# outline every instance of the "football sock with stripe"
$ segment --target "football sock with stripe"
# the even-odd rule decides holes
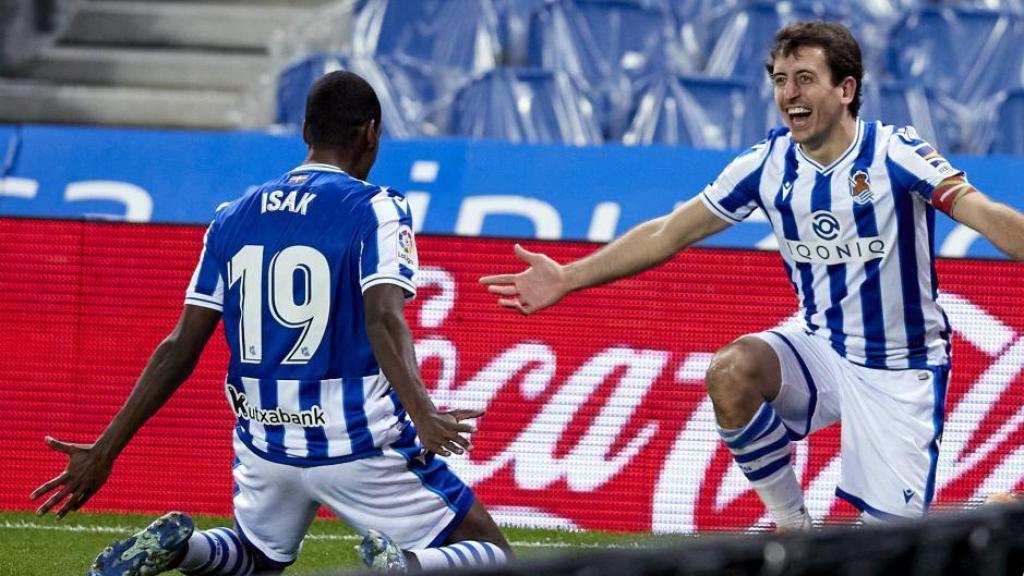
[[[791,445],[786,428],[770,404],[764,403],[745,426],[735,429],[718,428],[721,437],[733,455],[734,459],[764,503],[780,529],[799,529],[809,527],[810,519],[804,505],[803,493],[791,463]]]
[[[188,543],[188,549],[178,569],[189,576],[248,576],[254,572],[254,559],[234,531],[228,528],[216,528],[210,530],[194,532]]]
[[[501,564],[506,561],[505,553],[497,546],[489,542],[473,541],[466,540],[457,542],[448,546],[408,551],[415,556],[422,570],[445,569],[467,567],[479,565]]]

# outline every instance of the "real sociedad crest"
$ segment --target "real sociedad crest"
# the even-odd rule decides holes
[[[869,203],[873,198],[873,193],[870,187],[870,180],[866,171],[859,170],[851,174],[849,179],[850,193],[855,203],[862,205]]]

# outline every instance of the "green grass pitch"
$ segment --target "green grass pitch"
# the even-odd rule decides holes
[[[85,513],[71,514],[59,523],[52,516],[38,517],[30,512],[0,512],[0,576],[44,576],[85,574],[96,554],[112,541],[129,535],[148,524],[155,516]],[[505,533],[520,557],[534,557],[571,551],[620,547],[635,547],[667,543],[672,537],[654,537],[642,535],[512,528],[506,528]],[[318,519],[310,529],[298,561],[287,573],[299,575],[321,574],[333,570],[355,570],[362,567],[354,548],[360,539],[353,531],[337,521]],[[228,517],[194,516],[199,529],[231,525]]]

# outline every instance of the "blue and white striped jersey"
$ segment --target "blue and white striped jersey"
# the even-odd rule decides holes
[[[849,149],[829,166],[822,166],[805,155],[783,127],[772,131],[767,138],[736,158],[700,195],[707,208],[728,222],[740,222],[759,207],[768,217],[779,243],[785,269],[795,289],[808,330],[828,340],[837,352],[854,363],[874,368],[903,369],[947,364],[951,330],[944,313],[936,301],[938,287],[934,266],[934,209],[930,203],[932,191],[942,180],[959,173],[910,127],[900,128],[858,120],[856,136]]]
[[[238,422],[235,433],[251,450],[270,460],[303,466],[335,463],[380,454],[380,447],[397,439],[406,422],[404,410],[375,360],[365,328],[364,290],[385,282],[402,287],[409,298],[415,295],[414,277],[418,266],[410,209],[401,193],[353,178],[334,166],[308,163],[219,208],[205,236],[204,249],[186,294],[186,303],[221,310],[231,356],[226,382],[227,397]]]

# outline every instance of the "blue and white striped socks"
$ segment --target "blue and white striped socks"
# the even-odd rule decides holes
[[[747,424],[739,429],[718,429],[721,437],[733,455],[736,462],[772,515],[778,527],[785,529],[802,529],[810,526],[810,519],[804,506],[803,494],[791,463],[791,445],[786,428],[769,403],[764,403]]]
[[[409,551],[417,560],[423,570],[458,568],[482,565],[501,564],[506,561],[505,553],[497,546],[489,542],[473,541],[466,540],[457,542],[448,546]]]
[[[188,550],[178,569],[189,576],[248,576],[254,572],[254,559],[233,530],[226,528],[216,528],[210,530],[194,532],[188,543]]]

